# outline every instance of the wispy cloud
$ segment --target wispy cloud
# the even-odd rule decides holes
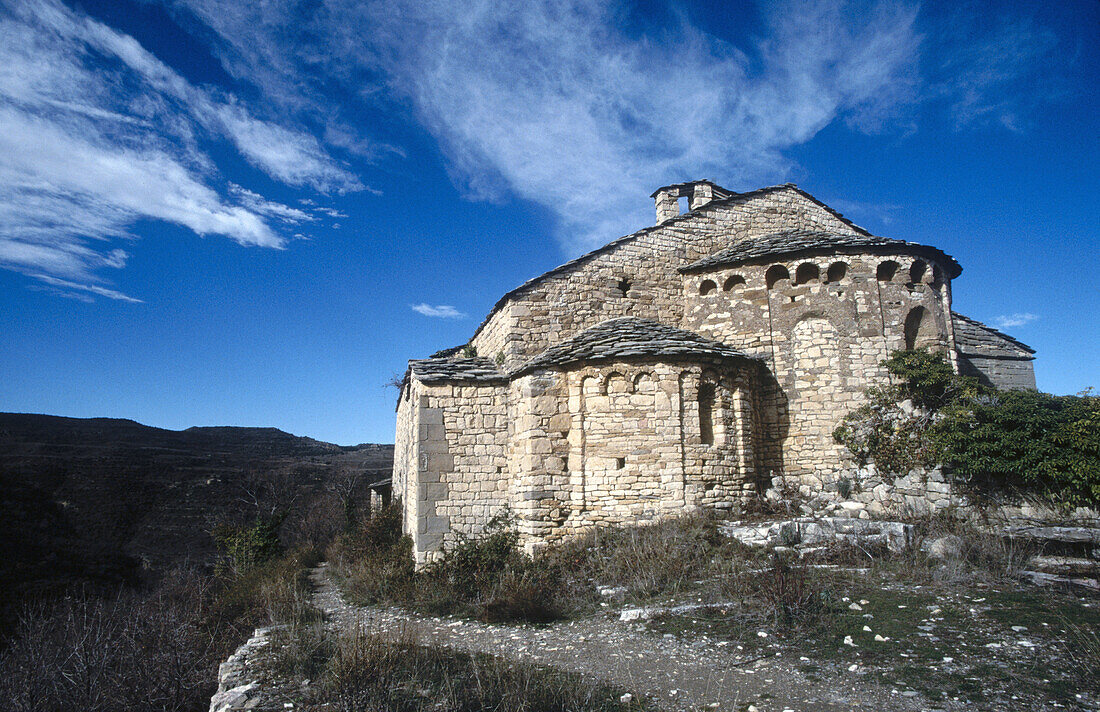
[[[946,97],[959,123],[994,113],[1011,126],[1013,98],[1003,87],[1050,48],[1047,36],[1033,25],[1006,21],[1000,30],[958,43],[929,40],[949,23],[922,17],[917,3],[900,0],[761,3],[763,31],[736,47],[681,19],[665,26],[622,32],[616,8],[599,0],[548,0],[507,4],[478,0],[459,5],[443,0],[324,0],[303,14],[290,0],[255,6],[219,0],[180,0],[221,36],[224,63],[239,76],[248,76],[290,106],[326,104],[302,77],[316,71],[367,103],[381,105],[403,95],[443,147],[455,180],[471,198],[493,200],[513,195],[545,205],[559,218],[564,247],[573,253],[646,223],[651,216],[638,197],[667,182],[707,175],[736,188],[784,179],[792,167],[785,150],[809,140],[828,124],[841,120],[861,131],[911,130],[918,103]]]
[[[254,119],[230,97],[218,97],[192,85],[129,37],[51,0],[31,0],[0,8],[0,159],[0,267],[17,270],[59,292],[139,302],[104,284],[103,269],[124,267],[129,253],[117,241],[132,242],[128,228],[140,218],[177,223],[199,235],[220,235],[247,246],[282,248],[288,242],[278,225],[315,220],[308,212],[276,203],[237,185],[220,186],[216,164],[200,147],[205,137],[227,137],[247,159],[279,181],[324,191],[357,189],[358,180],[327,156],[310,133]]]
[[[999,329],[1009,329],[1023,326],[1038,319],[1037,315],[1030,313],[1013,313],[1013,314],[997,316],[994,320],[994,325]]]
[[[1021,131],[1024,114],[1038,101],[1059,93],[1059,78],[1052,70],[1048,59],[1056,48],[1057,39],[1053,32],[1038,26],[1028,17],[999,17],[986,12],[962,7],[949,14],[933,56],[940,60],[930,68],[930,92],[946,100],[949,113],[958,128],[985,123],[995,123],[1013,131]]]
[[[466,314],[449,305],[430,305],[426,303],[419,303],[421,304],[409,305],[411,309],[425,316],[436,318],[457,319],[461,319],[466,318]]]

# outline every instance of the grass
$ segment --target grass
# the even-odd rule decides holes
[[[627,712],[654,709],[645,699],[634,695],[624,699],[624,690],[596,682],[582,676],[542,666],[512,662],[488,655],[473,655],[451,650],[420,645],[410,636],[371,634],[354,628],[324,641],[316,670],[316,684],[294,704],[300,709],[315,710],[410,712],[431,709],[446,712],[479,712],[483,710],[499,710],[541,712]]]

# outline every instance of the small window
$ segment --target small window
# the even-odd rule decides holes
[[[885,282],[892,282],[900,265],[894,261],[885,261],[878,266],[876,274],[878,281]]]
[[[804,263],[797,268],[796,275],[796,284],[804,284],[819,281],[820,275],[819,267],[815,264],[811,263]]]
[[[616,287],[622,296],[627,296],[630,289],[632,285],[629,279],[625,277],[623,277],[616,283]]]
[[[619,457],[615,459],[615,469],[620,470],[625,468],[625,457]]]
[[[780,282],[784,280],[790,281],[790,274],[786,267],[779,265],[774,265],[766,272],[766,284],[768,289],[772,289]]]
[[[700,285],[699,292],[702,295],[707,295],[712,293],[717,290],[717,284],[712,280],[708,279],[703,281]]]
[[[723,284],[723,291],[728,292],[745,285],[746,281],[743,276],[735,274],[729,277]]]
[[[829,266],[827,273],[827,281],[830,283],[835,283],[844,279],[847,273],[848,265],[843,262],[835,262]]]

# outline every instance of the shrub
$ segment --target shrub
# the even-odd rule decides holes
[[[278,535],[286,516],[285,512],[271,515],[259,515],[250,526],[217,526],[211,534],[224,558],[222,564],[235,574],[241,574],[280,555],[284,551]]]
[[[960,478],[976,486],[1017,488],[1034,492],[1053,501],[1074,506],[1088,506],[1100,503],[1100,398],[1089,394],[1078,396],[1055,396],[1034,391],[1002,391],[986,397],[973,399],[966,411],[943,423],[937,433],[947,460]]]
[[[1020,489],[1068,506],[1088,506],[1100,503],[1100,399],[1088,392],[1077,396],[1055,396],[1035,391],[1002,391],[980,388],[973,379],[954,374],[944,356],[919,350],[896,352],[883,364],[897,382],[888,386],[867,389],[868,403],[848,414],[834,433],[834,439],[846,446],[860,463],[874,462],[882,475],[906,473],[918,468],[947,464],[961,481],[968,482],[978,493],[994,488]]]

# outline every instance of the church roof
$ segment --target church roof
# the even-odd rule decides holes
[[[691,219],[702,213],[728,206],[740,201],[762,195],[785,190],[793,191],[820,207],[854,230],[866,235],[870,234],[867,230],[857,225],[842,214],[791,182],[778,185],[765,187],[742,193],[720,189],[724,192],[729,193],[728,197],[715,199],[701,206],[658,224],[649,226],[627,235],[613,240],[600,247],[530,279],[502,295],[494,305],[476,330],[472,338],[476,337],[486,326],[494,315],[511,300],[523,294],[529,289],[554,276],[572,271],[590,260],[652,232],[660,230],[679,221]]]
[[[956,350],[965,356],[977,356],[987,358],[1021,360],[1033,360],[1034,349],[1006,334],[975,320],[952,311]]]
[[[850,234],[800,229],[791,229],[740,241],[711,255],[680,269],[684,273],[698,272],[714,268],[734,266],[753,261],[768,259],[779,256],[806,255],[817,253],[901,252],[918,254],[936,260],[947,266],[951,279],[961,274],[961,267],[955,259],[936,248],[906,241],[865,234]]]
[[[447,358],[443,357],[409,361],[409,369],[418,380],[425,383],[433,383],[453,381],[473,381],[490,382],[507,380],[507,375],[500,371],[491,359],[484,357],[458,358]]]
[[[630,359],[640,357],[680,359],[686,357],[739,358],[754,358],[742,352],[693,332],[670,326],[653,320],[627,317],[604,321],[545,351],[513,372],[513,376],[544,368],[552,368],[578,362],[589,362]]]

